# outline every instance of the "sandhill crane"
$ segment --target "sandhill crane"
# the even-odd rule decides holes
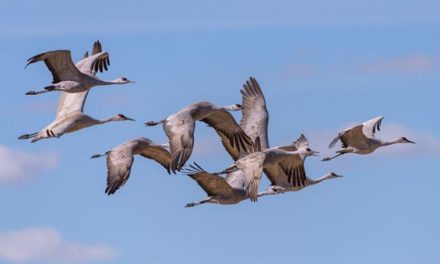
[[[55,50],[39,54],[29,59],[26,67],[31,64],[40,61],[44,61],[47,67],[52,74],[53,80],[51,85],[44,87],[44,90],[38,91],[30,91],[25,94],[30,95],[34,95],[54,91],[62,91],[70,93],[74,93],[83,92],[88,90],[95,86],[119,84],[126,84],[132,82],[125,77],[118,78],[112,81],[105,81],[98,78],[92,73],[92,69],[102,69],[103,66],[106,70],[110,62],[108,53],[100,51],[91,56],[89,60],[84,61],[84,64],[93,63],[97,60],[101,62],[93,66],[96,68],[89,67],[89,65],[77,64],[76,67],[72,60],[70,50]],[[90,71],[80,70],[81,69],[90,69]]]
[[[360,124],[355,126],[347,129],[339,133],[337,137],[330,143],[329,148],[331,148],[340,140],[342,143],[342,149],[335,152],[339,154],[332,157],[327,157],[322,160],[327,161],[347,153],[368,154],[376,150],[377,148],[394,144],[399,143],[410,143],[414,144],[415,142],[411,141],[404,137],[401,137],[391,141],[383,141],[374,137],[375,132],[380,130],[380,126],[384,116],[379,116]]]
[[[305,155],[295,155],[290,158],[285,160],[274,166],[267,166],[264,170],[272,185],[264,191],[258,194],[258,197],[266,195],[276,194],[293,191],[298,191],[310,186],[321,182],[328,179],[338,178],[342,176],[332,172],[328,173],[317,179],[312,179],[307,176],[304,167]],[[295,141],[289,146],[284,146],[279,148],[288,151],[294,151],[304,149],[309,149],[309,144],[307,138],[302,134],[300,138]]]
[[[246,188],[250,200],[254,202],[257,201],[258,193],[258,188],[260,183],[263,170],[264,169],[275,167],[284,162],[288,162],[292,157],[296,157],[297,155],[308,156],[316,155],[319,153],[308,148],[301,148],[294,151],[287,150],[277,147],[261,150],[258,137],[255,142],[253,152],[250,153],[240,158],[230,167],[219,173],[219,174],[228,173],[239,170],[243,172],[248,181]]]
[[[249,198],[246,189],[247,184],[245,176],[240,170],[228,173],[228,175],[224,178],[215,173],[208,173],[196,163],[189,165],[189,168],[185,168],[185,173],[198,183],[201,188],[207,193],[208,197],[198,202],[189,203],[184,207],[192,207],[206,203],[210,203],[227,205],[239,203],[239,202]]]
[[[77,93],[68,93],[62,92],[59,101],[55,120],[49,125],[38,132],[30,134],[25,134],[19,137],[19,139],[28,139],[32,138],[32,143],[45,138],[55,137],[59,137],[65,133],[70,133],[90,126],[107,123],[113,121],[124,121],[129,120],[133,121],[135,120],[122,114],[118,114],[103,120],[97,120],[87,115],[83,112],[84,106],[89,90]],[[77,65],[79,71],[94,74],[98,71],[103,71],[102,67],[107,68],[108,58],[95,56],[101,54],[101,44],[98,42],[94,42],[94,55],[85,58],[78,62]]]
[[[133,155],[139,155],[153,160],[157,162],[161,165],[170,173],[171,158],[170,154],[163,145],[159,145],[144,137],[139,138],[128,141],[117,146],[103,154],[96,154],[91,157],[92,159],[107,156],[107,166],[108,170],[107,181],[107,186],[105,190],[106,194],[110,195],[116,192],[119,188],[125,184],[129,177],[134,159]]]
[[[169,116],[165,119],[157,122],[153,121],[147,122],[144,124],[151,127],[159,124],[163,124],[163,128],[169,140],[170,147],[171,151],[172,161],[171,169],[174,173],[182,168],[191,155],[194,143],[195,121],[201,121],[206,123],[224,136],[228,141],[230,145],[238,149],[238,151],[249,149],[252,144],[252,142],[237,123],[233,117],[228,111],[237,111],[242,109],[242,106],[238,104],[227,106],[218,106],[209,102],[196,102],[185,107],[176,113]]]

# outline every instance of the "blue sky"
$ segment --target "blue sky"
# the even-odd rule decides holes
[[[440,3],[436,1],[271,1],[123,1],[81,1],[2,2],[0,13],[0,50],[3,92],[0,143],[0,205],[3,211],[0,226],[0,263],[127,263],[131,264],[180,263],[268,262],[333,263],[439,263],[440,212],[437,167],[440,156],[440,132],[438,103],[440,78]],[[90,155],[102,152],[134,137],[145,136],[159,143],[167,141],[161,127],[144,127],[142,122],[160,119],[195,101],[207,100],[227,106],[241,101],[239,90],[249,76],[257,77],[265,94],[270,114],[269,141],[272,146],[288,144],[304,132],[313,147],[324,157],[331,152],[325,147],[342,128],[381,115],[385,117],[379,137],[388,139],[405,136],[418,143],[414,145],[393,146],[368,156],[351,155],[323,164],[318,157],[308,159],[306,165],[309,176],[315,178],[329,171],[343,174],[344,178],[326,182],[302,191],[260,199],[256,204],[246,201],[234,206],[209,205],[186,209],[185,204],[205,197],[205,193],[185,175],[167,175],[159,165],[139,157],[134,162],[130,181],[111,198],[104,194],[106,173],[105,160],[89,160]],[[15,139],[21,134],[38,131],[52,121],[58,98],[57,93],[29,97],[24,95],[27,90],[44,88],[52,79],[44,64],[36,64],[23,69],[30,56],[52,49],[70,49],[76,61],[98,38],[111,56],[110,71],[99,75],[106,80],[124,76],[137,82],[126,86],[98,87],[90,92],[85,111],[95,118],[104,118],[120,112],[138,121],[102,125],[33,144]],[[231,163],[214,131],[198,123],[194,153],[191,159],[211,171],[218,171]],[[269,184],[264,179],[262,189]]]

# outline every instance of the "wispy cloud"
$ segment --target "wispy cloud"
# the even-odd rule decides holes
[[[398,57],[378,60],[361,65],[360,69],[361,73],[370,74],[421,74],[431,72],[435,70],[440,68],[440,56],[432,56],[424,54],[412,54],[404,56]]]
[[[95,245],[88,245],[75,241],[66,241],[59,232],[51,228],[45,228],[38,227],[8,231],[0,234],[0,258],[15,263],[41,263],[45,262],[56,263],[80,263],[88,261],[99,261],[112,259],[117,256],[116,250],[108,246],[99,244]]]
[[[44,171],[56,167],[58,163],[59,158],[57,154],[52,152],[40,153],[31,153],[19,150],[13,149],[0,145],[0,183],[18,183],[27,181]]]
[[[316,78],[322,76],[328,76],[377,75],[419,75],[435,73],[440,70],[440,54],[402,54],[402,55],[390,58],[376,58],[369,61],[356,61],[348,64],[335,61],[323,65],[321,64],[304,62],[302,63],[292,63],[286,66],[281,75],[281,77],[286,79],[291,78]]]

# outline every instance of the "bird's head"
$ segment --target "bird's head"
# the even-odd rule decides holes
[[[332,178],[339,178],[344,176],[340,175],[339,175],[333,172],[330,172],[327,176],[327,178],[331,179]]]
[[[117,79],[119,82],[124,84],[127,83],[134,83],[134,81],[132,81],[125,77],[119,77],[121,78]]]
[[[226,110],[233,111],[238,111],[243,109],[242,105],[240,104],[234,104],[229,106],[228,107],[227,105]]]
[[[319,156],[319,152],[311,150],[309,147],[304,147],[306,148],[302,148],[298,149],[298,153],[303,156],[305,157],[310,156]]]
[[[131,121],[135,121],[135,120],[126,116],[122,114],[118,114],[112,117],[113,121],[127,121],[127,120]]]
[[[398,139],[398,142],[401,143],[410,143],[414,144],[416,143],[410,140],[405,137],[402,137]]]

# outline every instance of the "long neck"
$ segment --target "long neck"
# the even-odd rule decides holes
[[[400,143],[400,138],[397,138],[397,139],[389,141],[383,141],[381,142],[381,146],[387,146],[395,144]]]
[[[225,106],[218,107],[220,108],[227,111],[239,111],[243,109],[239,108],[238,108],[236,104],[233,105]]]
[[[114,121],[116,121],[113,116],[105,119],[100,120],[96,120],[99,121],[96,123],[101,124],[102,124]]]
[[[99,84],[100,85],[110,85],[121,84],[125,84],[125,82],[123,82],[119,79],[117,79],[109,81],[103,80],[96,78],[96,80]]]
[[[331,178],[331,175],[330,174],[326,174],[316,179],[308,179],[310,183],[310,185],[313,185],[319,183],[323,181]]]

